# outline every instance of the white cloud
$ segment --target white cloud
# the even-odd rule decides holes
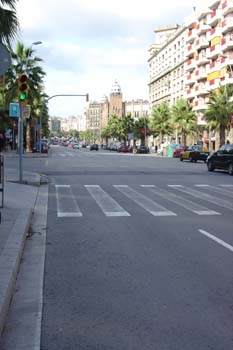
[[[109,95],[113,81],[117,78],[122,88],[123,98],[127,99],[134,98],[148,98],[148,66],[147,62],[148,48],[155,38],[153,30],[157,26],[184,22],[184,16],[191,14],[193,6],[197,6],[204,3],[199,0],[191,4],[185,0],[164,0],[160,2],[153,0],[136,1],[132,0],[71,0],[67,1],[61,0],[48,0],[43,4],[38,0],[20,0],[18,4],[18,15],[21,27],[21,39],[28,47],[33,41],[41,40],[44,44],[34,47],[36,54],[44,60],[43,67],[47,74],[45,82],[46,92],[49,96],[59,93],[90,93],[90,98],[97,99],[104,94]],[[60,98],[51,100],[49,104],[50,114],[62,116],[81,113],[86,101],[81,98]]]

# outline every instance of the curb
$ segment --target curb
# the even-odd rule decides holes
[[[10,233],[4,249],[0,257],[0,274],[1,278],[0,289],[0,336],[1,336],[5,323],[9,307],[14,289],[21,258],[23,253],[26,236],[29,230],[32,214],[33,210],[28,208],[20,213]]]

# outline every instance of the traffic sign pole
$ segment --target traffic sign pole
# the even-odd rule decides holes
[[[19,101],[19,112],[18,129],[18,141],[19,159],[19,182],[22,183],[23,181],[23,102],[21,101]]]

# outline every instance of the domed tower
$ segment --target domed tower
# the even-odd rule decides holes
[[[122,97],[121,88],[116,79],[112,86],[110,96],[109,111],[109,115],[115,115],[121,117],[123,116],[123,108]]]

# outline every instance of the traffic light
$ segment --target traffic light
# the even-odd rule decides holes
[[[28,82],[28,78],[26,74],[23,74],[19,76],[18,83],[18,95],[19,101],[23,102],[24,105],[27,105],[28,99],[28,93],[29,89]]]

